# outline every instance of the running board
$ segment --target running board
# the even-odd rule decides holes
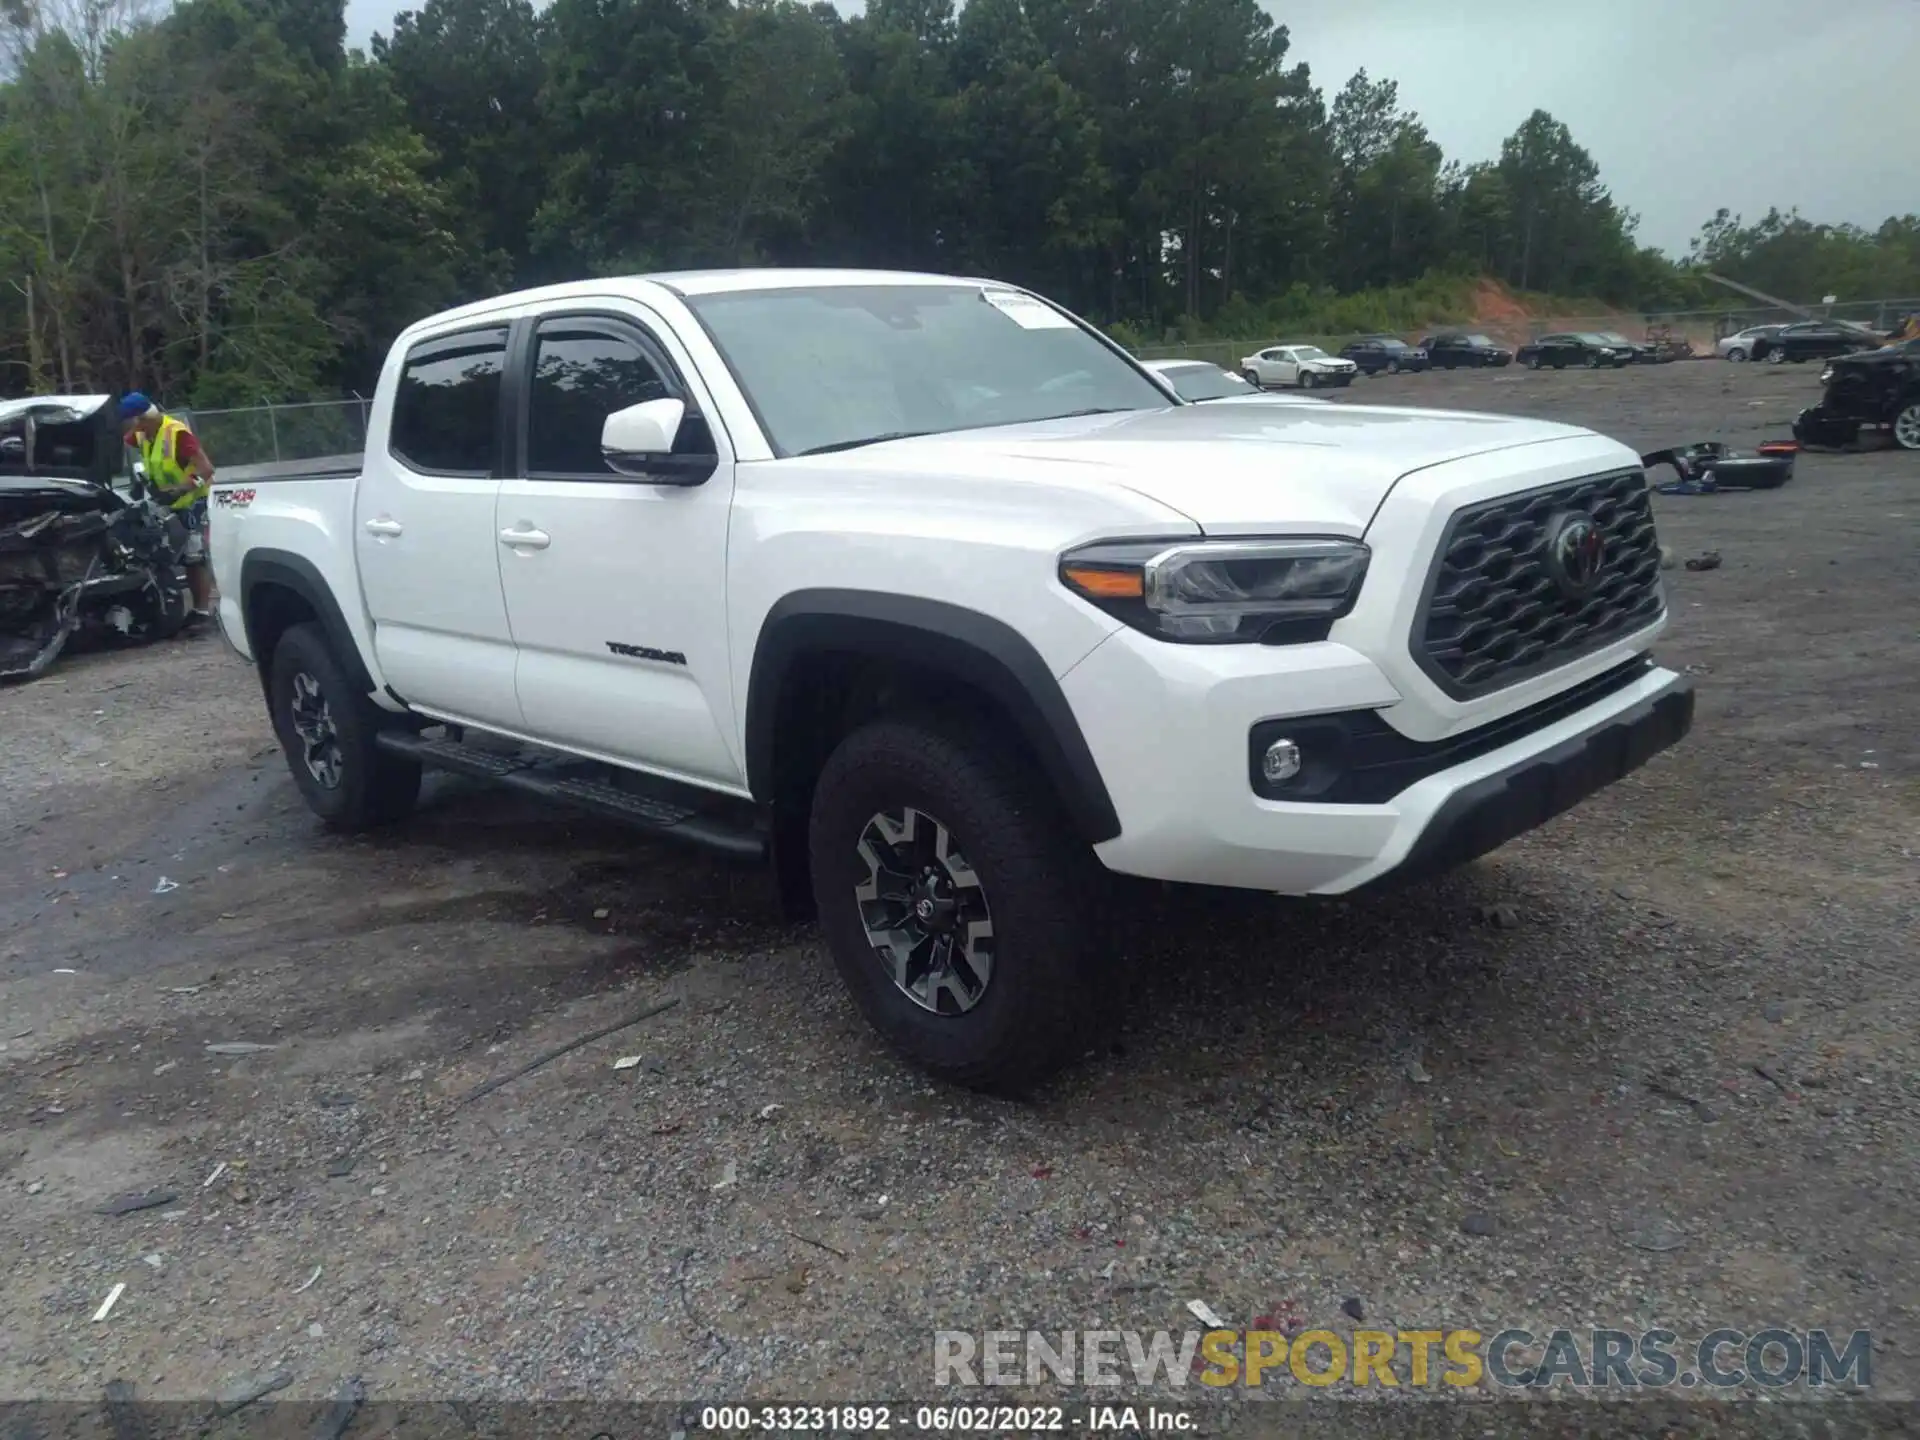
[[[382,730],[376,740],[383,749],[419,762],[426,768],[452,772],[559,803],[665,837],[682,840],[739,861],[762,862],[769,856],[769,842],[750,805],[691,787],[590,762],[487,750],[465,742],[421,736],[405,730]]]

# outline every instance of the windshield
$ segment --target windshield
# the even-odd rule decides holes
[[[954,284],[890,284],[781,288],[688,296],[686,302],[708,329],[779,455],[817,453],[891,438],[1035,421],[1078,414],[1166,407],[1171,402],[1143,373],[1089,332],[1052,307],[1006,287]]]
[[[1598,332],[1585,332],[1576,337],[1591,344],[1602,345],[1617,343],[1617,337],[1612,337],[1606,334]]]
[[[1194,364],[1167,368],[1161,372],[1181,397],[1191,403],[1251,394],[1254,390],[1243,378],[1212,365]]]
[[[1474,333],[1464,337],[1466,343],[1470,346],[1488,348],[1493,348],[1493,343],[1485,334]]]
[[[1403,341],[1393,338],[1384,338],[1375,342],[1388,351],[1404,351],[1410,348]]]
[[[1313,360],[1331,358],[1323,350],[1315,346],[1301,346],[1294,349],[1296,358],[1302,360]]]
[[[1598,338],[1604,342],[1615,345],[1629,345],[1633,344],[1626,337],[1618,332],[1598,332]]]

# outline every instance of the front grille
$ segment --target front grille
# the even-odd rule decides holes
[[[1414,630],[1413,657],[1442,690],[1457,699],[1486,694],[1579,659],[1655,623],[1663,610],[1659,547],[1644,473],[1634,470],[1567,482],[1466,507],[1455,513],[1442,540]],[[1576,599],[1566,595],[1549,564],[1548,546],[1568,513],[1589,516],[1602,536],[1602,558],[1594,588]]]

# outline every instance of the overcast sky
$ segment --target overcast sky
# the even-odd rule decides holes
[[[1594,156],[1617,201],[1641,215],[1640,239],[1677,254],[1720,205],[1755,219],[1771,205],[1798,207],[1811,219],[1874,225],[1890,214],[1920,212],[1920,0],[1311,0],[1261,0],[1293,36],[1293,57],[1305,61],[1329,98],[1357,68],[1398,81],[1402,104],[1418,112],[1449,157],[1469,161],[1496,157],[1501,141],[1537,106],[1551,111]],[[389,0],[348,0],[350,41],[362,45],[407,4]],[[862,9],[861,0],[834,0],[845,13]]]

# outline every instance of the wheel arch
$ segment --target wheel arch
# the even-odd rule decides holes
[[[249,551],[241,563],[240,605],[248,646],[264,684],[271,671],[272,653],[281,636],[296,623],[319,623],[348,681],[361,693],[371,694],[377,688],[338,602],[317,567],[305,557],[287,551],[266,549]]]
[[[983,613],[938,601],[855,590],[815,589],[787,595],[769,610],[755,645],[745,715],[745,747],[749,788],[758,802],[775,805],[792,781],[793,752],[784,746],[796,714],[804,714],[808,677],[815,666],[842,667],[864,663],[935,674],[973,693],[1010,721],[1055,789],[1076,831],[1090,846],[1115,837],[1122,829],[1106,785],[1062,688],[1032,643],[1007,624]]]

